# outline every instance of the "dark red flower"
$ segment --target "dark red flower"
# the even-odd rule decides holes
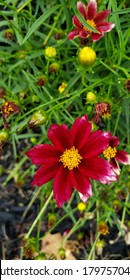
[[[117,176],[113,170],[109,162],[104,159],[99,157],[109,144],[110,132],[103,132],[99,130],[91,133],[91,125],[88,121],[88,118],[85,114],[84,116],[77,118],[74,123],[70,129],[64,124],[62,125],[52,124],[48,132],[48,137],[52,144],[41,144],[37,145],[26,153],[29,158],[31,158],[33,164],[42,165],[35,174],[32,186],[36,185],[40,186],[44,184],[54,178],[54,182],[53,186],[54,196],[59,207],[61,207],[64,202],[69,200],[71,195],[74,187],[79,193],[81,198],[85,203],[92,194],[90,179],[96,180],[102,183],[106,184],[117,180]]]
[[[114,170],[119,176],[120,172],[120,168],[118,162],[118,161],[122,163],[123,164],[127,165],[130,164],[130,155],[124,151],[120,150],[116,150],[118,149],[116,148],[119,144],[120,143],[120,139],[118,137],[114,136],[111,135],[109,142],[109,146],[103,151],[104,157],[108,159]]]
[[[92,41],[97,41],[102,37],[104,36],[104,33],[111,31],[114,27],[116,25],[110,22],[104,21],[106,17],[110,14],[111,11],[110,10],[106,10],[98,12],[97,11],[97,4],[96,0],[90,0],[87,6],[87,8],[81,1],[77,2],[77,8],[80,13],[89,25],[97,30],[100,33],[96,33],[83,25],[75,15],[72,19],[73,24],[77,28],[68,33],[68,39],[71,40],[78,36],[82,38],[88,38],[90,35],[92,39]]]

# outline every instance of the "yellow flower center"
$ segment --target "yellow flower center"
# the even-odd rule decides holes
[[[59,161],[63,163],[64,168],[67,167],[68,167],[69,170],[74,170],[72,169],[78,167],[79,163],[80,163],[82,158],[79,153],[77,148],[76,150],[74,146],[70,149],[66,149],[62,155],[61,154],[60,159]]]
[[[87,23],[94,28],[96,28],[96,25],[94,21],[92,20],[87,20]],[[89,28],[84,27],[84,30],[87,31],[92,32]]]
[[[4,109],[4,114],[9,114],[10,112],[14,112],[13,108],[11,106],[8,102],[5,102],[4,104],[4,108],[3,111]]]
[[[104,157],[108,159],[112,158],[116,156],[117,151],[116,147],[112,148],[110,145],[106,150],[103,151]]]

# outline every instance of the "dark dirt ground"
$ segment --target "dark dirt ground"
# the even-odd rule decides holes
[[[38,213],[39,209],[39,199],[37,198],[29,210],[25,218],[21,219],[23,214],[32,197],[33,190],[30,186],[30,181],[32,180],[27,178],[26,183],[21,188],[16,184],[13,179],[7,183],[7,187],[3,185],[9,171],[15,163],[12,154],[12,149],[11,145],[8,141],[3,148],[2,155],[0,161],[0,166],[2,166],[4,170],[2,175],[0,177],[0,249],[0,259],[5,259],[9,260],[16,259],[20,257],[20,250],[22,239],[27,232]],[[123,237],[118,237],[118,232],[117,227],[114,227],[109,230],[110,231],[109,235],[103,237],[106,243],[106,245],[101,256],[96,256],[96,259],[119,260],[123,259],[128,260],[130,259],[130,245],[127,245]],[[83,240],[80,242],[85,250],[79,249],[76,255],[76,259],[86,259],[85,252],[89,253],[90,247],[89,241],[90,239],[90,228],[94,234],[95,229],[95,225],[92,221],[86,223],[82,230],[84,234]],[[63,233],[67,228],[71,228],[71,220],[66,220],[56,228],[54,233],[57,232]],[[47,222],[44,221],[43,231],[42,234],[47,230]],[[73,240],[75,239],[75,235],[70,238]],[[27,168],[27,162],[24,167]],[[35,237],[35,231],[34,234]]]

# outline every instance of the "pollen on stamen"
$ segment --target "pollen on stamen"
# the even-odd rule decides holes
[[[116,147],[113,148],[110,146],[105,150],[103,152],[104,157],[108,159],[113,158],[116,156],[117,151]]]
[[[59,161],[63,163],[64,168],[66,167],[70,170],[74,170],[72,169],[78,167],[79,163],[80,163],[82,158],[78,151],[78,149],[75,149],[74,145],[71,149],[66,149],[62,155],[61,154],[60,159]]]

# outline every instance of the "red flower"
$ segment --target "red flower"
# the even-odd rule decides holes
[[[110,22],[104,21],[106,17],[110,14],[110,12],[112,11],[108,10],[101,11],[97,13],[97,4],[96,0],[90,0],[87,6],[87,8],[81,1],[77,2],[77,8],[80,13],[89,25],[95,28],[100,33],[96,33],[88,28],[87,28],[80,22],[76,16],[75,15],[72,19],[73,24],[77,28],[68,33],[68,39],[71,40],[78,36],[79,36],[82,38],[88,38],[90,35],[92,39],[92,41],[97,41],[102,37],[104,36],[104,33],[111,31],[114,27],[116,25]]]
[[[79,193],[82,200],[86,202],[88,198],[92,195],[91,184],[89,178],[96,180],[105,184],[112,182],[117,180],[117,176],[113,170],[109,162],[104,159],[99,157],[109,144],[110,133],[98,130],[94,132],[91,132],[91,125],[88,121],[88,117],[85,115],[76,119],[70,130],[65,124],[62,125],[52,124],[48,132],[48,137],[52,144],[41,144],[37,145],[32,149],[27,152],[27,156],[31,158],[33,164],[42,165],[35,174],[32,186],[37,185],[39,187],[55,177],[53,186],[54,196],[59,207],[61,207],[64,202],[69,200],[73,190],[73,187],[76,188]]]
[[[117,148],[116,148],[119,144],[120,143],[120,139],[118,137],[114,136],[111,135],[109,142],[109,144],[108,148],[103,151],[104,157],[108,159],[109,161],[110,159],[110,164],[111,164],[115,172],[119,175],[120,173],[120,168],[118,162],[118,161],[122,163],[123,164],[127,165],[130,164],[130,155],[126,153],[127,152],[121,150],[117,150]]]

